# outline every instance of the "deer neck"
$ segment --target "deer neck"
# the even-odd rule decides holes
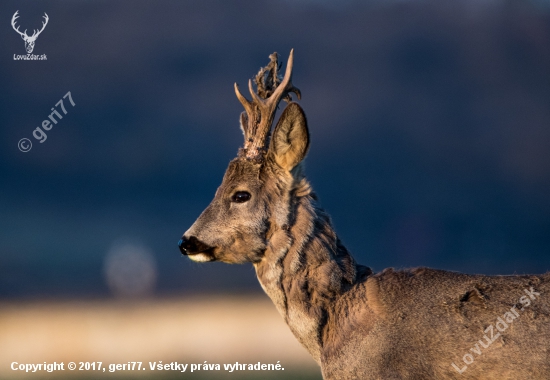
[[[291,199],[290,212],[287,219],[287,224],[280,226],[273,220],[267,239],[268,245],[262,261],[254,264],[259,281],[264,290],[272,300],[292,332],[319,364],[323,345],[323,330],[328,321],[330,308],[345,293],[353,287],[368,268],[358,266],[336,235],[330,221],[330,217],[316,205],[316,198],[307,185],[307,190],[303,196],[298,190]]]

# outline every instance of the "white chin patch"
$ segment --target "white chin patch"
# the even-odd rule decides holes
[[[192,260],[196,262],[207,262],[212,260],[210,256],[206,254],[200,253],[196,254],[190,255],[188,257]]]

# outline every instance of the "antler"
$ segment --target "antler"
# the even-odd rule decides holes
[[[28,36],[26,33],[26,28],[24,32],[19,32],[19,27],[16,28],[16,19],[19,18],[18,11],[16,11],[12,18],[11,24],[12,24],[13,29],[21,35],[26,40],[34,40],[39,36],[46,26],[49,20],[49,18],[47,14],[45,12],[45,16],[41,16],[46,19],[45,20],[41,29],[38,31],[35,29],[32,36]]]
[[[252,80],[249,80],[249,88],[252,98],[252,102],[245,98],[240,92],[237,83],[235,83],[235,92],[237,97],[245,109],[241,116],[241,122],[245,135],[244,154],[247,159],[252,160],[261,160],[266,149],[268,137],[278,104],[282,100],[291,101],[290,93],[294,92],[300,100],[301,94],[299,89],[293,86],[292,81],[293,53],[293,49],[291,49],[284,77],[281,82],[277,72],[279,68],[277,52],[270,55],[271,62],[266,67],[261,69],[256,78],[258,93],[253,90],[252,84]]]
[[[12,18],[11,23],[12,26],[14,30],[18,33],[23,37],[23,36],[27,36],[28,37],[26,34],[26,29],[25,32],[21,32],[19,31],[19,27],[16,28],[16,19],[19,18],[18,11],[16,11]]]
[[[45,18],[45,22],[43,22],[43,25],[40,31],[34,30],[34,32],[31,38],[33,37],[37,38],[39,36],[46,26],[49,20],[49,18],[47,14],[45,12],[45,16],[41,16],[44,18]]]

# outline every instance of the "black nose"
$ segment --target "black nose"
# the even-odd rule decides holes
[[[181,253],[185,255],[186,253],[185,249],[183,245],[184,243],[184,239],[180,239],[178,243],[178,247],[179,247]]]
[[[212,248],[199,240],[194,236],[187,238],[184,236],[178,243],[180,251],[183,255],[190,255],[199,253],[204,252]]]

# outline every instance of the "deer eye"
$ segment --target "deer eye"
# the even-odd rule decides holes
[[[238,203],[242,203],[246,202],[251,199],[251,194],[245,191],[239,191],[235,193],[234,193],[231,199],[232,201],[233,202]]]

